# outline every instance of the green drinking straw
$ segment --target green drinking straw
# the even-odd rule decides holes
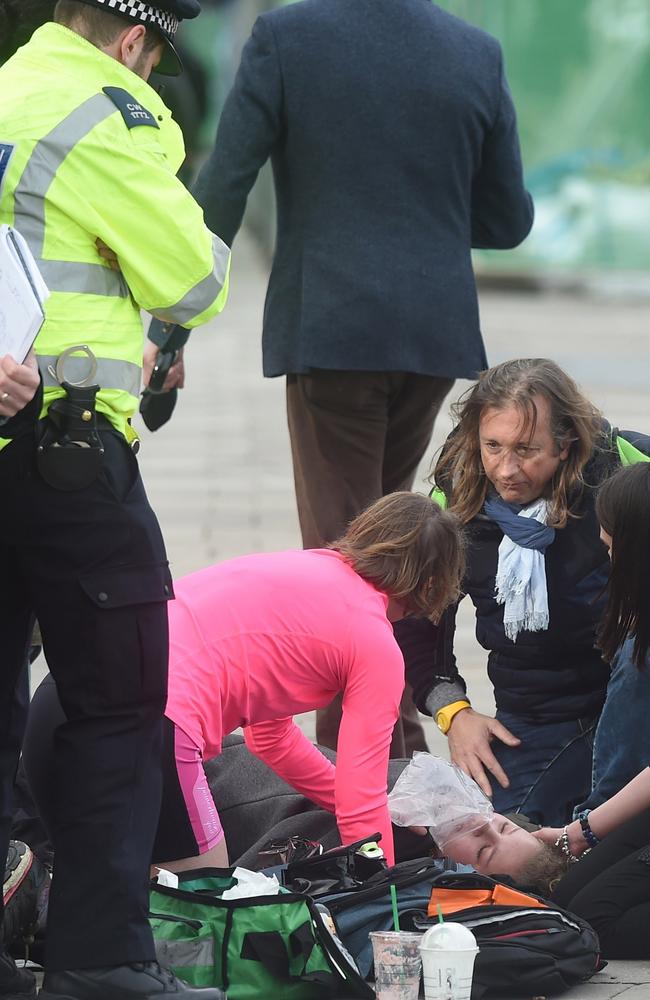
[[[399,917],[397,903],[397,897],[395,885],[391,883],[390,890],[392,909],[394,928],[399,933],[400,929]]]
[[[441,924],[444,923],[444,920],[442,912],[441,904],[437,903],[438,922]]]

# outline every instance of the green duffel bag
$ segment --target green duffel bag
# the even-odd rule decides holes
[[[322,1000],[338,996],[372,998],[376,995],[360,976],[354,962],[329,929],[327,915],[307,895],[283,890],[277,895],[225,900],[220,895],[236,883],[231,870],[202,869],[180,874],[178,889],[152,883],[150,898],[150,920],[154,936],[158,961],[193,986],[216,986],[226,991],[230,1000],[256,1000],[274,997],[284,1000]]]

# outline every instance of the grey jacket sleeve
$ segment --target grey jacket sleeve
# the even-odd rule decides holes
[[[525,188],[515,109],[504,71],[502,54],[499,47],[499,85],[500,89],[496,117],[490,130],[485,137],[480,168],[473,182],[472,195],[472,247],[486,249],[510,249],[520,244],[529,233],[533,223],[534,211],[532,198]]]
[[[453,649],[457,604],[446,609],[437,627],[426,619],[406,618],[394,623],[394,634],[404,657],[406,681],[412,686],[414,701],[419,710],[434,717],[437,711],[447,705],[459,700],[467,700],[466,685],[458,670]]]
[[[207,227],[230,247],[241,224],[249,193],[261,168],[281,140],[283,129],[282,108],[283,100],[282,81],[276,44],[271,27],[262,15],[255,23],[251,36],[245,46],[233,87],[225,102],[218,129],[214,148],[197,179],[193,194],[203,209]]]

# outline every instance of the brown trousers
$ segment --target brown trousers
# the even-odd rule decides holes
[[[366,372],[315,370],[308,374],[287,376],[287,410],[298,512],[304,548],[320,547],[341,536],[350,520],[373,501],[391,492],[411,489],[418,466],[430,442],[436,415],[453,385],[452,379],[397,372]],[[407,685],[401,704],[401,716],[395,727],[390,757],[409,757],[414,750],[427,750],[424,733]],[[317,711],[316,738],[318,743],[335,750],[341,715],[340,696],[329,707]]]

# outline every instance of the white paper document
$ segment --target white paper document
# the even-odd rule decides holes
[[[33,343],[44,321],[44,303],[50,294],[27,243],[17,230],[7,225],[1,225],[0,230],[0,357],[10,354],[19,364],[23,362]]]

